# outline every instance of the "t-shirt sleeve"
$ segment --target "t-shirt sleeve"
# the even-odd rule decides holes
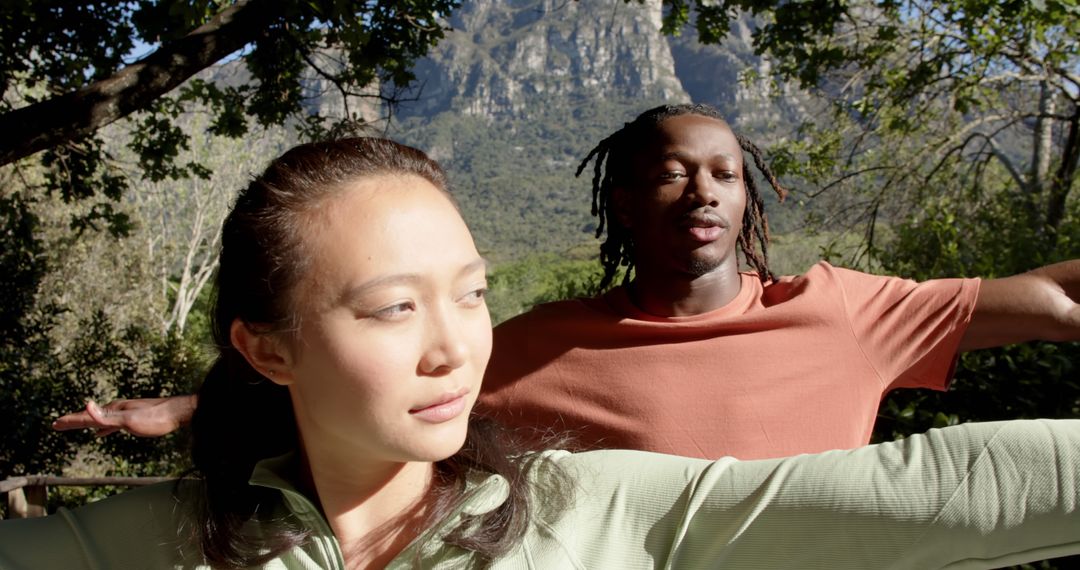
[[[846,313],[855,339],[866,358],[879,375],[884,389],[921,387],[945,390],[953,375],[959,345],[970,322],[980,283],[979,279],[940,279],[921,282],[895,277],[879,276],[828,266],[828,270],[840,284]]]
[[[568,460],[580,479],[577,507],[552,532],[581,557],[585,567],[614,553],[645,553],[657,567],[690,569],[723,567],[918,568],[968,567],[996,567],[1080,552],[1080,486],[1059,484],[1077,479],[1080,463],[1080,421],[1035,420],[962,425],[880,445],[780,459],[742,462],[729,458],[709,462],[637,452],[609,451],[578,454]],[[633,566],[630,559],[616,561],[615,567]]]

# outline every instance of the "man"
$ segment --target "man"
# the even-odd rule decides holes
[[[543,305],[495,328],[494,352],[481,397],[482,408],[508,425],[571,431],[583,447],[632,448],[711,458],[728,455],[751,460],[867,444],[880,399],[890,389],[909,387],[946,388],[958,352],[1036,339],[1080,340],[1080,262],[1068,262],[999,280],[949,279],[922,283],[869,275],[819,264],[802,276],[772,279],[766,251],[768,229],[761,201],[743,153],[746,149],[777,191],[783,193],[751,142],[736,136],[715,110],[702,104],[652,108],[600,144],[582,166],[595,156],[594,209],[608,235],[600,250],[607,285],[624,264],[633,279],[599,297]],[[122,429],[151,436],[186,420],[178,413],[194,407],[193,399],[121,402],[59,419],[56,428],[97,427],[105,433]],[[756,273],[739,273],[739,249]]]

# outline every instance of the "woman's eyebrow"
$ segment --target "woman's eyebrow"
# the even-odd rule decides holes
[[[424,275],[420,273],[400,273],[380,276],[348,289],[342,294],[341,299],[342,304],[349,304],[369,291],[388,286],[417,283],[424,279]],[[465,265],[456,273],[460,277],[481,270],[486,273],[488,263],[486,259],[479,257]]]
[[[367,281],[359,285],[349,288],[342,294],[340,299],[343,304],[349,304],[362,296],[369,291],[393,285],[410,284],[418,282],[423,279],[422,275],[418,273],[401,273],[380,276]]]
[[[477,259],[467,264],[459,271],[459,275],[465,275],[481,269],[486,274],[490,265],[486,259],[482,257],[478,257]]]

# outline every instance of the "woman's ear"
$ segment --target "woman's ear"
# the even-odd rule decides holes
[[[245,358],[254,369],[274,383],[279,385],[286,386],[292,384],[295,379],[292,371],[293,357],[288,349],[277,335],[256,332],[239,319],[235,319],[231,325],[230,334],[231,343]]]

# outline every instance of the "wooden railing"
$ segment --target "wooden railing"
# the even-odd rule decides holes
[[[21,518],[45,516],[48,486],[140,486],[173,480],[168,477],[65,477],[34,475],[18,477],[10,477],[0,482],[0,494],[7,494],[8,518]]]

